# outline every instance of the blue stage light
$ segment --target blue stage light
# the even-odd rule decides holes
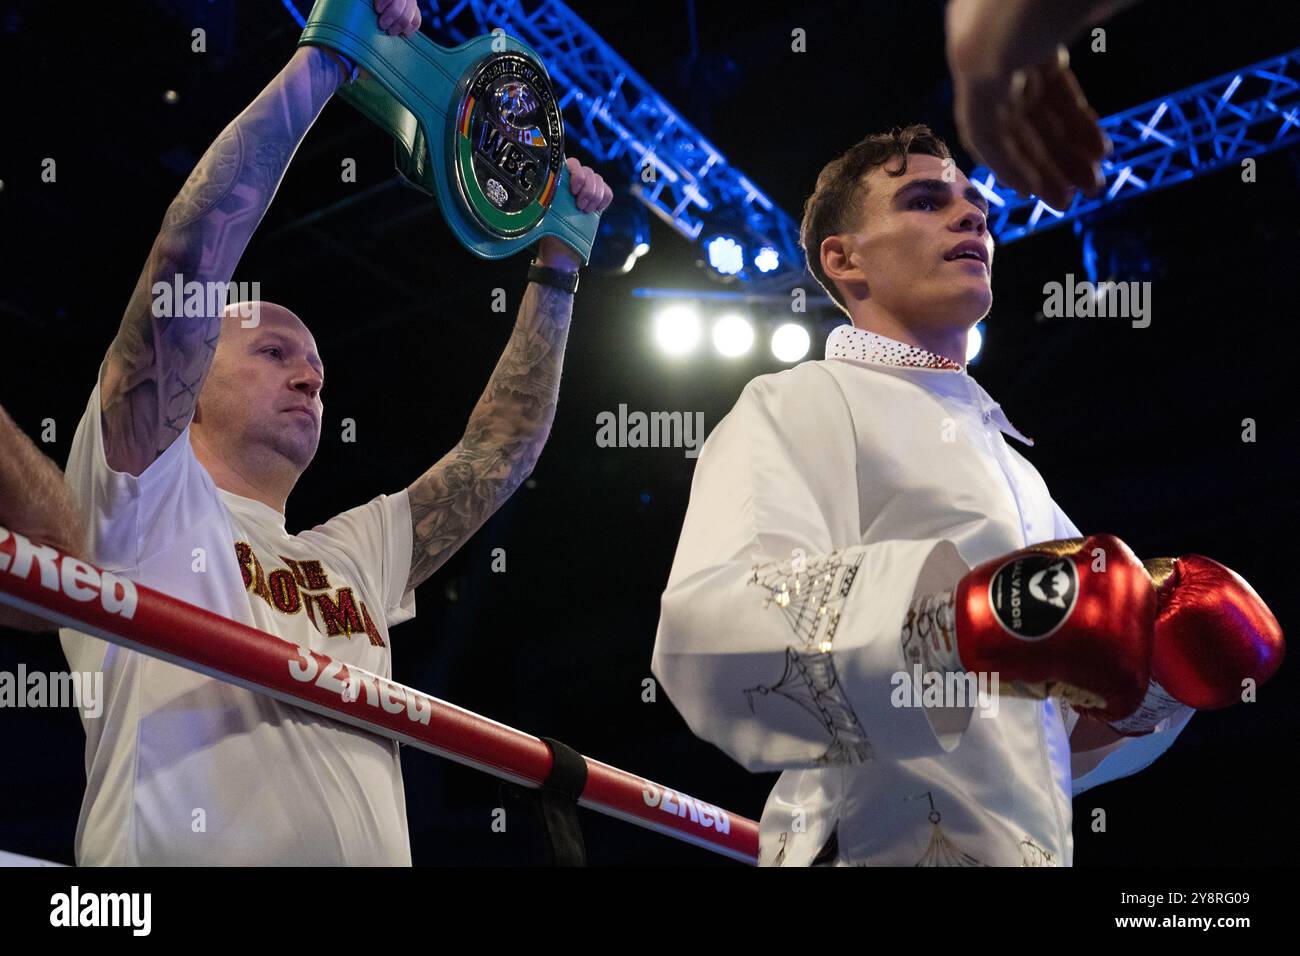
[[[733,238],[729,236],[717,236],[707,242],[707,251],[709,263],[715,270],[724,275],[735,275],[741,272],[744,266],[744,251],[742,246]]]
[[[780,264],[780,258],[776,249],[764,246],[754,258],[753,263],[760,272],[766,274],[778,268]]]

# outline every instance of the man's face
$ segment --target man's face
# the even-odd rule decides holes
[[[257,311],[257,325],[244,327],[254,319],[240,317],[228,308],[209,375],[200,394],[193,430],[206,446],[225,457],[231,464],[275,457],[287,460],[301,473],[313,458],[319,442],[322,417],[323,367],[310,331],[291,311],[272,303],[260,302]]]
[[[906,175],[892,178],[884,166],[870,171],[857,231],[841,237],[853,268],[851,280],[883,309],[906,320],[932,326],[973,326],[992,306],[991,277],[994,244],[987,227],[988,203],[956,166],[933,156],[910,154]]]

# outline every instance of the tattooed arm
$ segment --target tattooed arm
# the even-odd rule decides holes
[[[511,337],[482,396],[474,407],[465,434],[455,447],[408,488],[413,530],[413,550],[407,588],[414,588],[431,576],[508,498],[532,472],[548,436],[556,410],[564,351],[574,295],[548,285],[529,283]],[[592,170],[569,157],[570,187],[580,210],[599,213],[613,200],[611,188]],[[576,272],[581,264],[576,252],[552,236],[542,239],[536,264],[568,273]]]
[[[33,540],[54,545],[78,558],[84,555],[86,534],[85,520],[64,484],[62,472],[11,419],[4,408],[0,406],[0,527],[20,533]],[[35,631],[52,631],[55,625],[5,605],[0,605],[0,626]]]
[[[408,488],[413,530],[413,551],[407,587],[414,588],[428,578],[506,501],[533,470],[550,431],[557,404],[561,369],[574,296],[561,290],[531,282],[527,288],[512,335],[485,390],[473,409],[465,434],[455,447]]]
[[[212,359],[220,331],[221,314],[171,317],[153,315],[153,285],[160,282],[228,282],[247,244],[269,206],[292,155],[328,99],[345,77],[336,56],[314,47],[302,47],[256,99],[227,126],[208,149],[169,208],[127,306],[121,325],[101,368],[101,409],[107,462],[113,469],[139,475],[180,435],[189,420]]]

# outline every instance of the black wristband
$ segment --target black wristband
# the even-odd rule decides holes
[[[534,264],[529,267],[526,280],[549,286],[572,294],[576,293],[579,277],[577,272],[570,273]]]

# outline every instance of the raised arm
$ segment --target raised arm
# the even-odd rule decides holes
[[[64,485],[62,473],[56,464],[41,452],[0,406],[0,528],[21,533],[34,540],[54,545],[78,557],[85,552],[85,526],[83,518]],[[0,626],[36,631],[53,630],[53,625],[4,605],[0,605]]]
[[[558,396],[558,388],[573,299],[572,294],[530,282],[521,305],[513,333],[483,393],[472,412],[464,435],[453,448],[408,488],[414,545],[407,587],[414,588],[434,573],[510,496],[532,472],[553,422]]]
[[[220,330],[221,314],[194,316],[155,316],[153,307],[155,282],[171,286],[177,276],[202,283],[228,282],[244,250],[270,204],[296,148],[345,75],[336,56],[318,48],[301,47],[254,101],[219,134],[170,205],[101,369],[101,407],[107,462],[113,469],[139,475],[182,433],[190,418],[214,354]]]
[[[527,287],[511,337],[483,393],[474,408],[461,441],[408,488],[413,530],[413,551],[407,587],[414,588],[434,573],[510,496],[532,471],[548,436],[556,411],[563,358],[572,310],[573,294],[531,281]],[[608,206],[613,194],[599,174],[569,158],[570,184],[580,210],[599,212]],[[544,238],[535,264],[565,273],[576,273],[581,261],[569,247],[552,237]]]
[[[947,11],[948,45],[960,53],[983,58],[1005,73],[1049,58],[1058,45],[1071,43],[1087,28],[1110,18],[1140,0],[951,0]]]

